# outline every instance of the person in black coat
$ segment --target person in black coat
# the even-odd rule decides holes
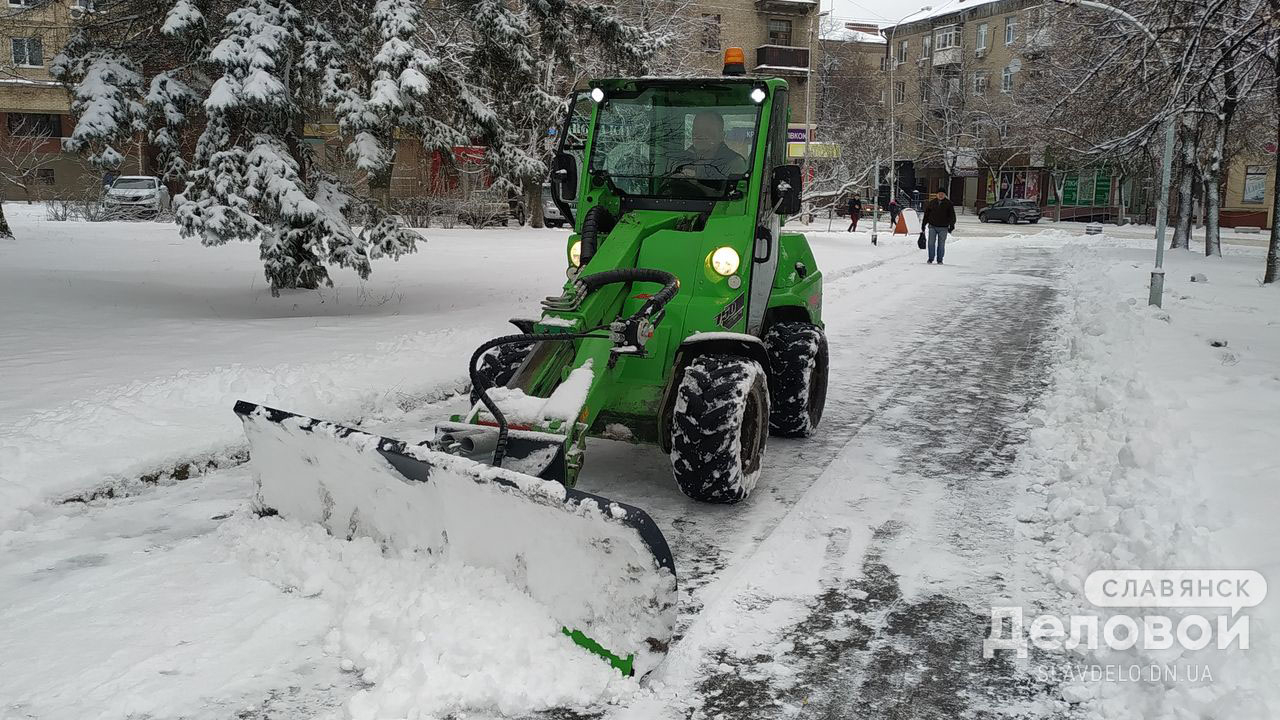
[[[944,191],[940,190],[925,204],[923,219],[927,240],[928,263],[932,264],[936,260],[938,264],[942,264],[945,251],[945,244],[948,233],[953,232],[956,222],[956,216],[954,206]]]
[[[847,209],[851,221],[848,230],[850,232],[856,231],[858,222],[862,212],[862,203],[859,196],[855,193],[847,200]]]

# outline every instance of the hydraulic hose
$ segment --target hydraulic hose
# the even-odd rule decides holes
[[[585,267],[596,252],[599,242],[599,236],[602,232],[606,234],[616,225],[616,220],[609,211],[598,205],[591,208],[584,217],[582,229],[580,236],[581,245],[580,254],[580,267]]]
[[[579,278],[578,281],[590,292],[609,284],[628,282],[651,282],[663,284],[663,288],[649,298],[648,302],[635,314],[636,316],[645,317],[651,316],[673,298],[679,289],[679,281],[675,275],[661,270],[642,268],[621,268],[601,272]]]

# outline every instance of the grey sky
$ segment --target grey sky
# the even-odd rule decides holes
[[[876,22],[881,25],[888,25],[908,14],[916,12],[925,5],[937,5],[939,0],[873,0],[820,0],[821,9],[825,11],[834,10],[834,15],[838,18],[854,20]]]

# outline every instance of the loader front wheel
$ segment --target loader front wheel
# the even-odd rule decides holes
[[[684,369],[678,389],[672,418],[671,457],[674,476],[682,492],[695,500],[719,503],[736,503],[751,494],[759,476],[768,433],[769,403],[765,371],[756,361],[728,355],[704,355],[696,358]]]
[[[512,379],[533,348],[533,343],[504,344],[491,349],[481,356],[478,365],[480,374],[489,378],[493,387],[503,387]],[[470,397],[472,405],[479,401],[479,389],[472,387]]]
[[[772,434],[779,437],[801,438],[810,436],[818,425],[824,409],[828,377],[828,346],[825,334],[818,326],[804,322],[786,322],[772,325],[765,335],[764,340],[771,366],[769,385],[771,408],[769,423]]]

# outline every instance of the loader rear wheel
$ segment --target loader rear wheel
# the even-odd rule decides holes
[[[774,436],[797,438],[809,437],[819,424],[824,409],[828,377],[828,346],[824,331],[807,322],[786,322],[772,325],[763,338],[770,360],[769,390],[771,409],[769,420],[770,430]]]
[[[492,387],[501,387],[507,385],[534,347],[532,343],[513,344],[501,345],[490,350],[481,356],[478,365],[479,373],[491,379]],[[479,401],[479,389],[472,387],[470,397],[472,405]]]
[[[695,500],[719,503],[734,503],[744,499],[751,493],[758,479],[768,433],[769,401],[765,372],[757,362],[739,357],[723,355],[704,355],[694,359],[684,370],[677,393],[672,417],[671,458],[674,477],[682,492]]]

